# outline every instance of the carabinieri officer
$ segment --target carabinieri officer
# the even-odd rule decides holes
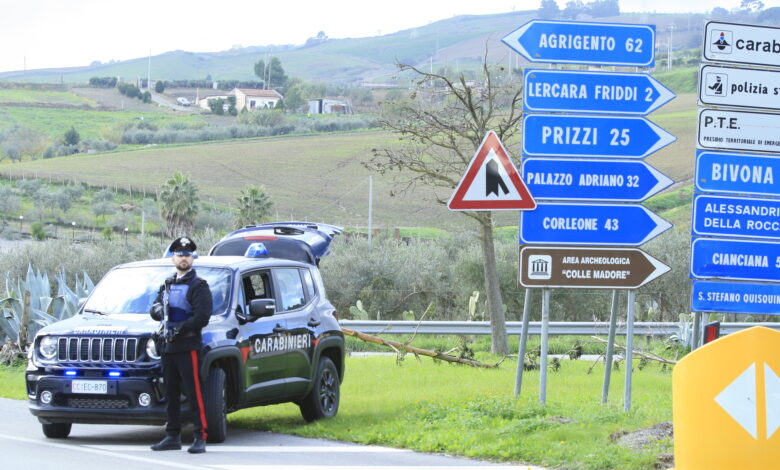
[[[201,329],[208,324],[212,311],[212,295],[207,282],[198,276],[192,266],[197,244],[185,236],[173,241],[168,249],[177,273],[164,281],[152,306],[150,313],[153,319],[164,322],[162,338],[157,343],[161,354],[167,409],[166,438],[150,447],[156,451],[181,449],[181,383],[188,398],[193,415],[194,429],[194,442],[187,450],[191,453],[204,453],[207,427],[200,372]]]

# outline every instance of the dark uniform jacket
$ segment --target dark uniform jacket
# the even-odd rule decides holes
[[[167,328],[177,328],[179,332],[170,342],[158,341],[158,353],[170,353],[194,350],[199,350],[201,346],[201,329],[208,324],[212,311],[212,295],[206,280],[198,277],[195,270],[191,270],[177,280],[175,274],[162,285],[154,302],[151,313],[153,320],[162,321],[163,314],[161,309],[154,306],[164,304],[166,285],[168,292],[168,316],[165,320]]]

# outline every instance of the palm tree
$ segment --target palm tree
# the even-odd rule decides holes
[[[268,218],[271,213],[271,208],[273,204],[266,192],[264,186],[247,186],[241,193],[237,199],[238,203],[238,211],[234,222],[236,227],[240,228],[247,225],[253,225],[258,224]]]
[[[199,210],[199,204],[198,189],[189,177],[177,171],[161,188],[160,197],[161,204],[160,213],[167,226],[165,234],[169,237],[188,235],[192,233],[195,218]]]

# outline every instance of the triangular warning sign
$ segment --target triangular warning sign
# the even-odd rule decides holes
[[[465,173],[448,202],[448,208],[453,211],[466,210],[484,211],[489,210],[531,210],[536,208],[536,203],[511,160],[502,143],[494,131],[488,131],[470,163]]]

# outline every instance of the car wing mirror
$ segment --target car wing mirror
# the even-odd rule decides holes
[[[249,312],[249,319],[252,320],[263,317],[273,316],[275,313],[275,299],[254,299],[250,301]]]

